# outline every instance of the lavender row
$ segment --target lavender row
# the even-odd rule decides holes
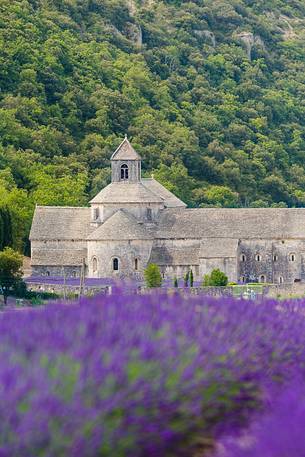
[[[63,455],[89,457],[191,456],[210,452],[214,438],[228,429],[239,429],[250,421],[254,411],[262,406],[264,389],[272,382],[280,384],[297,375],[303,380],[305,367],[305,338],[304,301],[280,303],[268,301],[258,303],[229,299],[215,300],[205,297],[184,297],[159,293],[146,295],[131,295],[118,293],[84,300],[80,304],[70,305],[53,304],[43,308],[3,313],[0,317],[0,456],[55,456]]]

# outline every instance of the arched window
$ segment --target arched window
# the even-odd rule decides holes
[[[152,220],[152,210],[151,208],[147,208],[147,220],[150,221]]]
[[[278,255],[274,254],[273,257],[273,261],[276,262],[278,261]]]
[[[118,271],[119,269],[119,262],[118,258],[114,258],[113,261],[113,271]]]
[[[96,272],[98,268],[97,259],[95,256],[92,260],[92,269],[94,273]]]
[[[296,260],[296,255],[294,253],[290,253],[289,255],[289,259],[292,263],[293,262]]]
[[[261,275],[259,279],[260,284],[261,283],[265,283],[266,281],[266,277],[263,275]]]
[[[50,276],[50,271],[46,271],[46,276],[50,277],[48,276]]]
[[[284,281],[282,276],[281,275],[278,279],[278,283],[281,284],[283,284]]]
[[[128,166],[125,164],[124,163],[121,167],[121,180],[128,180],[129,175],[128,170]]]
[[[246,255],[245,254],[241,254],[241,258],[240,256],[241,262],[246,262]]]
[[[138,270],[138,266],[139,262],[137,258],[135,260],[135,264],[134,264],[136,272]]]
[[[258,254],[255,256],[255,260],[258,262],[262,261],[261,260],[261,256],[262,255]]]

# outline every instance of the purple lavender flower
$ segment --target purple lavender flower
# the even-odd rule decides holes
[[[218,451],[213,457],[301,457],[305,455],[305,442],[304,438],[305,418],[305,387],[304,380],[297,382],[292,382],[281,391],[277,385],[273,386],[269,392],[265,407],[265,413],[256,414],[251,426],[238,435],[236,429],[234,434],[221,439],[218,445]]]
[[[118,291],[114,289],[113,295],[84,299],[78,304],[50,304],[44,308],[9,311],[0,314],[0,455],[28,456],[44,455],[48,456],[63,455],[88,457],[105,456],[189,456],[201,449],[202,441],[208,442],[213,435],[234,426],[236,430],[246,425],[263,402],[262,392],[267,384],[283,382],[296,374],[303,380],[305,364],[304,336],[305,332],[304,301],[282,302],[265,301],[260,303],[229,299],[214,300],[208,297],[181,296],[177,294],[155,293],[140,295]]]

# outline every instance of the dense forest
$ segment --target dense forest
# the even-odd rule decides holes
[[[127,132],[144,161],[144,174],[153,175],[192,207],[212,206],[305,206],[305,4],[303,0],[228,0],[0,0],[0,245],[9,244],[28,253],[27,238],[35,205],[83,205],[109,181],[109,157]]]

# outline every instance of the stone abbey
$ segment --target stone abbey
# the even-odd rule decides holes
[[[31,245],[32,269],[34,275],[67,276],[79,276],[83,267],[87,277],[98,278],[118,277],[142,279],[144,270],[149,263],[156,263],[165,278],[181,277],[192,268],[196,281],[217,267],[226,273],[230,281],[288,283],[303,281],[305,277],[305,208],[248,208],[234,209],[208,208],[188,209],[184,203],[153,178],[141,178],[141,159],[126,137],[111,158],[112,182],[90,201],[90,207],[36,207],[30,235]]]

